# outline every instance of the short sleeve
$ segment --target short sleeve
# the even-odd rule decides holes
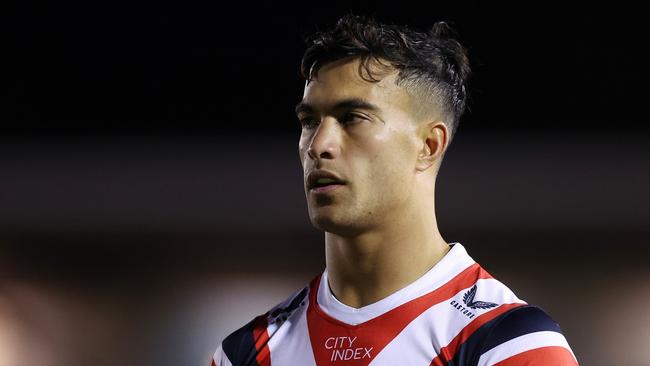
[[[532,305],[528,305],[516,308],[500,316],[487,333],[481,345],[478,355],[477,366],[544,366],[548,365],[561,366],[577,366],[578,362],[559,326],[543,309]]]

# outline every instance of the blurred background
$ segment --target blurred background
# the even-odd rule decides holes
[[[404,24],[423,30],[438,20],[449,20],[468,49],[475,74],[470,83],[473,101],[444,160],[436,187],[436,207],[441,233],[448,242],[462,242],[471,256],[525,300],[545,308],[561,326],[582,365],[650,366],[650,240],[650,155],[645,48],[640,11],[623,2],[494,4],[489,2],[353,3],[82,2],[41,3],[22,1],[9,4],[1,26],[5,35],[0,150],[0,366],[206,365],[222,338],[304,285],[324,268],[324,235],[309,224],[297,149],[300,130],[292,109],[302,96],[303,83],[298,74],[306,34],[329,27],[347,11],[375,15],[382,21]]]

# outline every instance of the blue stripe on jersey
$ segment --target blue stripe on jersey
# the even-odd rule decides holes
[[[231,362],[233,366],[238,366],[242,365],[251,366],[259,366],[256,360],[256,356],[257,352],[255,346],[253,334],[254,325],[259,318],[255,318],[244,326],[231,334],[223,340],[222,345],[223,351]]]
[[[542,331],[553,331],[561,333],[560,327],[545,311],[538,307],[533,305],[525,305],[510,310],[506,312],[486,323],[479,328],[460,346],[453,359],[447,364],[450,366],[476,366],[481,355],[495,347],[514,338],[527,334]]]
[[[482,348],[482,353],[486,352],[499,345],[507,341],[526,334],[542,331],[552,331],[562,333],[558,323],[557,323],[543,310],[536,306],[525,306],[513,309],[508,316],[504,317],[499,323],[491,332],[485,342]]]

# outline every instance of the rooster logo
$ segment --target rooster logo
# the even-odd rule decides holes
[[[480,301],[473,301],[476,294],[477,289],[477,285],[474,285],[468,292],[464,294],[463,298],[463,302],[470,308],[475,309],[487,309],[498,306],[496,303]]]

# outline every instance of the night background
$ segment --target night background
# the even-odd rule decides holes
[[[323,270],[325,237],[309,223],[298,151],[299,126],[293,110],[303,93],[298,69],[308,33],[329,28],[344,13],[373,14],[380,20],[425,30],[439,20],[449,21],[467,48],[474,74],[470,81],[471,104],[444,159],[436,188],[436,212],[441,233],[448,242],[461,242],[475,260],[527,302],[541,306],[560,324],[581,365],[650,365],[650,315],[646,304],[650,301],[650,135],[648,103],[646,22],[642,10],[624,2],[592,3],[553,2],[502,4],[487,2],[312,2],[296,3],[138,2],[37,3],[24,1],[7,4],[2,14],[3,50],[0,151],[0,366],[209,365],[211,355],[223,337],[282,300]]]

